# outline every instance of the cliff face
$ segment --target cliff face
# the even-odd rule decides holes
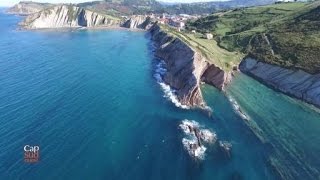
[[[320,74],[312,75],[303,71],[299,70],[291,70],[257,61],[256,59],[247,58],[241,62],[240,67],[239,65],[241,71],[250,75],[268,85],[284,93],[320,107]]]
[[[223,90],[225,86],[226,85],[231,82],[232,78],[232,74],[221,69],[213,64],[210,64],[202,76],[201,80],[208,84],[209,84],[216,87],[221,90]]]
[[[53,7],[54,6],[53,4],[45,3],[39,3],[28,1],[22,1],[7,10],[7,13],[11,14],[26,15],[32,14],[38,12],[47,8]]]
[[[40,11],[40,12],[29,15],[20,25],[28,29],[54,28],[82,27],[86,27],[107,26],[116,25],[120,24],[120,20],[112,17],[87,10],[79,7],[66,5],[58,6]]]
[[[180,102],[185,105],[192,106],[203,106],[205,105],[200,88],[200,83],[202,79],[210,84],[215,86],[221,90],[224,86],[226,77],[224,72],[218,68],[208,62],[206,58],[178,38],[173,37],[169,35],[165,32],[157,25],[153,25],[150,30],[153,39],[159,46],[155,54],[157,57],[164,60],[166,64],[167,72],[163,78],[165,82],[176,90],[177,96]]]
[[[133,29],[148,29],[149,26],[151,22],[151,18],[147,16],[139,15],[136,15],[132,16],[128,19],[122,24],[122,27]]]

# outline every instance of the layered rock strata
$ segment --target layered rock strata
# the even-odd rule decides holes
[[[170,35],[161,29],[159,25],[155,24],[150,29],[151,36],[154,41],[158,46],[158,47],[155,53],[155,56],[165,61],[166,65],[167,71],[163,78],[166,83],[176,90],[177,97],[182,104],[189,106],[198,106],[203,107],[205,105],[200,88],[200,84],[202,80],[222,90],[227,82],[230,81],[231,75],[212,64],[200,53],[195,50],[180,39]]]
[[[101,14],[88,10],[76,6],[68,5],[62,5],[60,6],[56,6],[52,8],[46,9],[34,14],[29,15],[20,25],[25,28],[30,29],[56,28],[90,27],[120,25],[120,20],[109,16]]]
[[[125,21],[121,26],[126,28],[135,29],[149,29],[150,27],[151,22],[151,18],[149,16],[139,15],[134,15],[132,16],[131,16],[127,19]]]
[[[53,4],[45,3],[40,3],[29,1],[22,1],[7,10],[7,13],[12,14],[23,15],[27,15],[31,14],[36,13],[47,8],[53,7],[54,6]]]
[[[273,88],[293,97],[300,99],[306,102],[314,105],[320,108],[320,74],[316,74],[312,75],[301,70],[294,70],[288,69],[258,61],[254,59],[250,58],[245,58],[241,63],[239,67],[241,71],[257,79],[263,83]]]

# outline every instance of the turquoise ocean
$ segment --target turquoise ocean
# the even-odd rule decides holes
[[[0,19],[0,179],[42,179],[151,180],[232,180],[245,179],[251,180],[278,179],[282,177],[286,179],[320,179],[320,110],[311,106],[272,90],[246,75],[238,74],[224,94],[210,86],[202,85],[203,94],[208,105],[213,111],[212,117],[198,109],[181,109],[169,100],[154,76],[159,60],[154,58],[152,42],[146,32],[107,30],[23,31],[16,29],[21,17],[1,13]],[[227,156],[218,146],[218,143],[208,145],[203,159],[195,159],[189,155],[183,145],[182,140],[186,136],[179,126],[183,120],[193,120],[205,128],[217,134],[218,140],[224,140],[232,143],[231,156]],[[39,162],[32,164],[24,162],[24,145],[36,145],[40,147],[40,157]]]

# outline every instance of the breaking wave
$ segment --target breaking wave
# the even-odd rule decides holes
[[[236,111],[239,116],[243,119],[246,120],[250,120],[249,116],[244,113],[241,109],[241,108],[234,98],[233,98],[230,96],[228,96],[228,98],[233,107],[234,111]]]
[[[190,120],[184,119],[179,126],[182,130],[186,136],[182,139],[182,143],[185,149],[187,150],[188,154],[196,159],[203,160],[205,159],[205,151],[206,153],[207,147],[205,147],[215,143],[217,139],[217,135],[213,132],[208,129],[203,129],[205,128],[201,127],[199,123],[193,120]]]
[[[174,106],[184,109],[190,109],[190,107],[186,105],[181,104],[178,99],[176,95],[176,91],[173,89],[163,81],[163,77],[167,71],[165,67],[165,63],[162,59],[156,66],[154,77],[157,81],[157,82],[161,87],[161,88],[164,92],[164,97],[168,99],[173,103],[176,105]]]
[[[190,155],[196,158],[196,159],[203,160],[205,159],[205,153],[207,148],[204,146],[203,145],[196,147],[197,140],[195,139],[191,139],[183,138],[182,141],[182,143],[185,149],[188,151],[189,155]]]

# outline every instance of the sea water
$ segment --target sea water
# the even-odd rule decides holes
[[[210,179],[275,179],[279,177],[270,162],[274,162],[281,171],[289,161],[290,173],[300,169],[313,169],[313,176],[318,175],[319,159],[317,155],[320,145],[318,136],[319,132],[319,114],[316,109],[271,90],[241,73],[223,94],[214,88],[206,85],[202,87],[204,96],[208,104],[213,111],[212,117],[200,110],[184,108],[174,101],[174,91],[158,78],[160,60],[154,59],[152,44],[146,32],[138,32],[110,30],[21,31],[16,29],[21,17],[0,14],[0,161],[0,179],[128,179],[132,180],[193,179],[205,180]],[[196,122],[200,127],[217,136],[217,142],[205,145],[205,151],[201,151],[203,158],[195,158],[189,154],[183,143],[183,139],[189,138],[180,126],[184,122]],[[37,163],[24,162],[24,145],[35,145],[40,147],[40,157]],[[218,141],[226,141],[232,144],[230,156],[219,147]]]

